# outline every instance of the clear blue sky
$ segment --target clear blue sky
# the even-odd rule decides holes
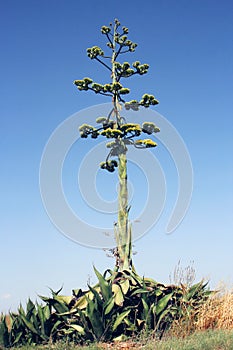
[[[130,38],[139,44],[135,57],[150,64],[149,74],[141,78],[140,84],[129,83],[137,96],[146,90],[156,95],[160,102],[156,110],[168,119],[176,128],[185,141],[193,163],[194,177],[193,196],[189,210],[183,222],[172,235],[165,235],[164,224],[170,209],[169,202],[165,207],[165,213],[156,227],[135,244],[135,264],[139,273],[152,277],[161,282],[169,282],[169,276],[180,258],[184,267],[193,259],[198,281],[204,276],[214,286],[221,281],[233,286],[233,257],[232,253],[233,239],[233,163],[232,159],[233,141],[232,135],[233,99],[233,5],[232,1],[200,0],[150,0],[146,2],[130,1],[125,2],[61,0],[10,0],[0,2],[0,23],[1,61],[0,104],[1,196],[0,200],[1,212],[0,232],[1,236],[0,256],[1,272],[0,295],[0,311],[14,310],[20,301],[24,302],[29,296],[34,300],[37,294],[49,295],[48,287],[57,289],[64,284],[64,293],[70,293],[71,289],[85,286],[88,279],[95,281],[92,263],[101,271],[113,266],[114,261],[106,257],[103,251],[78,245],[63,236],[51,223],[42,204],[39,187],[39,166],[44,147],[53,130],[64,120],[73,114],[92,105],[109,101],[88,93],[79,93],[73,84],[73,80],[89,76],[98,81],[103,77],[102,68],[87,58],[85,51],[87,47],[104,43],[99,29],[117,17],[130,31]],[[69,170],[76,172],[78,164],[74,164]],[[167,177],[170,168],[165,165],[164,172]],[[168,194],[168,202],[173,200],[173,193]],[[173,191],[173,183],[169,187]]]

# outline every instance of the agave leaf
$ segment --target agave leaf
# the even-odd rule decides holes
[[[112,310],[114,308],[115,302],[114,295],[112,298],[111,297],[107,303],[105,303],[104,308],[104,315],[108,315]]]
[[[65,329],[62,328],[61,331],[64,335],[70,335],[74,333],[75,331],[73,328]]]
[[[116,305],[121,306],[123,305],[124,301],[124,295],[123,295],[121,287],[117,284],[113,284],[112,287],[112,291],[114,294],[114,298]]]
[[[103,301],[100,296],[100,295],[95,288],[93,288],[90,286],[88,286],[90,290],[93,294],[98,304],[101,309],[103,308]]]
[[[113,325],[112,329],[114,332],[121,323],[122,323],[125,318],[126,317],[127,317],[131,310],[127,310],[123,312],[119,315],[117,317]]]
[[[49,319],[51,315],[50,309],[48,305],[45,305],[43,308],[43,315],[44,321],[45,323],[48,319],[49,321]]]
[[[125,279],[128,279],[129,280],[131,285],[136,286],[136,285],[141,286],[143,282],[141,281],[143,281],[141,277],[137,275],[137,273],[133,271],[125,270],[123,272]]]
[[[29,297],[26,308],[27,316],[35,309],[35,305],[31,300]]]
[[[73,324],[71,324],[68,326],[72,328],[82,335],[85,335],[85,331],[83,327],[79,325]]]
[[[152,325],[152,318],[153,316],[152,309],[154,305],[155,304],[153,304],[149,306],[144,299],[142,299],[143,309],[143,318],[145,321],[146,324],[150,329]]]
[[[92,326],[93,332],[94,332],[93,334],[96,339],[100,339],[104,331],[104,327],[101,315],[99,311],[95,308],[95,302],[94,304],[93,300],[88,300],[87,308],[86,309],[87,315]]]
[[[12,345],[16,345],[21,342],[20,341],[20,340],[23,334],[23,331],[18,331],[20,332],[17,332],[16,338],[14,340],[12,344]]]
[[[56,295],[54,298],[54,299],[67,305],[68,306],[73,298],[72,296],[66,296],[60,295]]]
[[[218,293],[216,291],[208,290],[204,292],[204,296],[207,297],[211,296],[212,295]]]
[[[6,346],[6,348],[9,344],[9,334],[7,325],[6,320],[6,316],[4,317],[3,318],[0,323],[0,346]]]
[[[94,294],[90,291],[87,291],[85,295],[81,296],[77,301],[73,307],[74,308],[76,308],[81,309],[81,310],[86,308],[88,303],[88,300],[92,300],[94,298]]]
[[[101,292],[105,301],[107,301],[112,295],[111,284],[107,282],[105,278],[101,275],[95,267],[94,266],[94,270],[99,281],[99,285],[101,289]]]
[[[37,335],[41,335],[39,333],[34,326],[33,323],[28,320],[27,319],[24,315],[20,315],[20,317],[23,322],[28,329],[33,333]]]
[[[137,326],[133,323],[126,317],[124,320],[124,321],[127,326],[127,330],[133,332],[137,331]]]
[[[80,310],[77,310],[80,317],[80,321],[82,324],[85,330],[88,331],[89,329],[88,319],[85,314],[84,312],[79,309]]]
[[[136,272],[132,271],[131,270],[131,275],[133,279],[134,279],[137,284],[142,285],[143,283],[143,279],[145,278],[141,278]]]
[[[80,296],[79,300],[75,303],[74,308],[83,309],[85,309],[88,303],[86,295],[85,295],[81,297]]]
[[[129,280],[127,279],[126,279],[122,281],[121,280],[120,284],[123,294],[126,295],[129,290],[130,286]]]
[[[18,309],[18,313],[21,315],[27,316],[26,315],[21,303],[20,304],[20,305]]]
[[[143,309],[144,319],[146,319],[148,315],[149,307],[148,305],[144,299],[142,299]]]
[[[110,276],[107,278],[107,280],[110,279],[111,280],[115,279],[116,274],[117,272],[113,270],[109,269],[105,270],[105,271],[103,275],[103,276],[106,280],[106,278],[108,272]]]
[[[59,313],[58,316],[73,316],[73,317],[77,315],[78,315],[78,310],[76,309],[71,309],[73,310],[69,310],[63,313]]]
[[[58,291],[54,291],[53,289],[49,288],[51,292],[53,297],[58,295],[61,291],[63,288],[62,286]]]
[[[36,312],[37,313],[33,313],[30,319],[30,320],[37,332],[39,334],[42,336],[40,333],[41,333],[41,323],[38,317],[38,313]]]
[[[57,313],[61,314],[66,312],[69,311],[69,308],[66,303],[64,303],[63,299],[60,299],[59,296],[55,295],[54,296],[52,303],[52,307],[53,306]]]
[[[146,278],[148,277],[144,278],[144,280],[146,284],[151,284],[149,285],[154,287],[158,284],[157,283],[154,279],[150,278]]]
[[[201,281],[199,282],[188,289],[187,293],[184,295],[184,299],[185,301],[189,301],[193,298],[197,298],[199,295],[200,292],[201,294],[204,290],[204,289],[208,283],[205,283],[204,285],[203,281]]]
[[[156,306],[156,315],[158,315],[166,308],[168,303],[171,299],[173,295],[173,293],[169,293],[171,294],[166,295],[159,300]]]
[[[75,296],[77,298],[81,297],[83,294],[83,293],[82,289],[73,289],[72,292],[73,296]]]
[[[149,292],[149,290],[141,288],[135,288],[131,294],[131,296],[133,296],[137,294],[148,294]]]
[[[57,332],[60,325],[63,324],[63,321],[59,320],[57,320],[53,326],[51,330],[50,335],[52,335]]]
[[[40,299],[46,303],[48,303],[49,304],[52,299],[49,297],[38,295]]]
[[[39,321],[40,321],[41,333],[44,338],[45,335],[45,331],[44,327],[45,319],[45,312],[43,308],[39,305],[37,305],[37,309]]]
[[[161,322],[165,317],[167,315],[170,313],[170,309],[165,309],[160,315],[157,321],[156,326],[158,329],[159,327],[159,326]],[[172,317],[171,320],[173,319]]]

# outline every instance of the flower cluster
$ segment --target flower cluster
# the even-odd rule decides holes
[[[101,169],[104,169],[110,172],[114,172],[116,167],[118,166],[118,164],[116,160],[109,160],[111,161],[106,161],[101,163],[100,165]]]
[[[85,78],[81,80],[75,80],[74,83],[78,88],[80,91],[85,90],[91,90],[97,93],[105,94],[107,96],[111,96],[116,95],[119,97],[120,95],[124,95],[130,93],[130,89],[123,87],[121,83],[117,82],[112,83],[103,85],[95,82],[93,82],[93,80],[89,78]]]
[[[83,90],[87,90],[89,89],[89,85],[94,82],[93,81],[91,78],[86,78],[88,77],[84,78],[81,80],[75,80],[74,83],[78,88],[81,92]]]
[[[143,140],[136,140],[135,143],[136,148],[138,146],[143,146],[144,149],[144,147],[147,148],[156,147],[157,145],[158,144],[150,139],[145,139]]]
[[[117,161],[108,159],[111,157],[118,157],[122,154],[126,154],[128,145],[132,145],[138,148],[145,148],[156,147],[156,143],[150,139],[134,139],[140,137],[142,133],[150,135],[161,131],[153,122],[145,122],[141,125],[134,123],[127,123],[124,117],[120,115],[120,109],[119,104],[127,110],[131,110],[138,111],[141,106],[147,108],[159,103],[152,94],[144,94],[140,100],[132,100],[128,102],[124,101],[122,96],[130,93],[130,89],[123,86],[120,82],[121,78],[127,78],[137,74],[142,75],[147,74],[149,67],[148,63],[143,64],[139,61],[135,61],[131,64],[125,61],[121,63],[117,58],[122,54],[135,51],[137,44],[128,39],[128,27],[123,27],[119,28],[121,25],[117,18],[112,25],[106,26],[102,26],[101,30],[102,34],[106,36],[108,41],[107,45],[112,52],[110,56],[106,56],[103,50],[98,46],[94,46],[87,49],[87,54],[90,59],[94,59],[101,64],[111,72],[111,82],[104,84],[96,83],[90,78],[86,77],[80,80],[75,80],[74,83],[80,91],[90,90],[96,93],[111,97],[114,105],[108,116],[101,116],[96,119],[96,123],[100,125],[96,128],[87,124],[83,124],[79,129],[81,137],[86,139],[89,135],[94,139],[101,135],[109,139],[113,139],[105,146],[110,150],[105,162],[101,163],[101,168],[113,172],[117,166]]]
[[[99,56],[104,56],[104,52],[103,51],[100,47],[96,46],[94,46],[92,47],[87,49],[87,54],[89,58],[94,59],[98,57]]]
[[[142,131],[145,133],[150,134],[160,132],[160,130],[154,123],[150,122],[144,122],[142,125]]]
[[[122,64],[118,62],[115,62],[115,67],[117,78],[118,81],[121,77],[127,78],[133,75],[137,74],[142,75],[147,73],[149,68],[149,65],[147,64],[140,64],[140,62],[138,60],[131,65],[134,67],[134,69],[130,67],[130,64],[127,62],[123,62]]]
[[[79,129],[80,134],[81,138],[87,138],[91,133],[91,137],[95,139],[99,136],[99,131],[95,128],[93,126],[86,124],[84,124],[80,126]]]
[[[129,123],[128,123],[121,125],[120,129],[122,129],[120,130],[124,133],[124,137],[125,136],[130,133],[131,134],[135,137],[135,136],[139,136],[141,134],[142,130],[139,124]]]
[[[123,135],[122,131],[118,129],[117,129],[108,128],[104,130],[100,133],[102,136],[106,136],[106,138],[115,138],[122,137]]]
[[[152,105],[156,105],[159,103],[157,99],[152,95],[148,94],[144,94],[141,99],[140,101],[134,100],[128,101],[130,102],[125,102],[125,109],[127,110],[131,109],[135,111],[138,111],[140,106],[147,108]]]

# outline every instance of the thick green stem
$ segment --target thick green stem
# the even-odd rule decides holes
[[[116,237],[115,237],[117,245],[117,259],[116,264],[121,271],[127,269],[131,269],[132,263],[132,248],[131,227],[129,224],[128,215],[129,217],[128,199],[127,176],[127,161],[126,152],[118,153],[118,177],[119,181],[118,198],[118,219],[116,231],[115,233]],[[112,62],[112,73],[111,77],[114,84],[117,80],[116,78],[115,63],[117,55],[115,43],[116,33],[116,24],[114,28],[113,39],[113,50],[111,64]],[[116,120],[116,127],[119,127],[121,124],[120,111],[119,112],[120,106],[118,100],[117,93],[114,93],[113,100],[114,112]],[[119,144],[119,150],[123,141],[119,138],[118,140]]]
[[[131,228],[129,224],[128,215],[129,215],[128,200],[127,175],[127,159],[125,153],[118,154],[118,176],[119,180],[118,199],[118,217],[117,234],[116,241],[117,239],[118,257],[118,264],[120,270],[130,269],[132,264],[132,255],[131,232]]]

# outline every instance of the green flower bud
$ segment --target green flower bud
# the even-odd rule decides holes
[[[120,90],[122,87],[122,85],[118,82],[116,82],[112,84],[112,89],[116,91]]]
[[[128,62],[124,62],[122,65],[122,69],[124,70],[128,70],[126,69],[130,68],[130,64]]]
[[[126,94],[130,93],[130,89],[126,88],[122,88],[119,90],[119,94],[123,94],[121,95]]]
[[[107,118],[108,117],[99,117],[96,119],[96,123],[101,123],[101,124],[105,122],[106,122]]]
[[[136,68],[140,65],[140,61],[136,61],[131,65],[134,65],[132,66]]]
[[[92,87],[93,90],[97,93],[101,91],[103,91],[103,85],[97,83],[93,83],[91,87]]]
[[[94,81],[90,78],[86,77],[87,78],[83,78],[83,80],[86,84],[90,84]]]
[[[116,69],[122,70],[120,69],[122,69],[122,65],[118,62],[115,62],[114,64]]]
[[[111,30],[112,29],[106,26],[102,26],[101,30],[102,34],[108,34]]]
[[[122,27],[123,32],[126,34],[128,34],[129,31],[127,27]]]
[[[112,92],[112,85],[110,84],[105,84],[103,87],[103,91],[106,92]]]
[[[120,23],[118,19],[114,19],[116,20],[114,21],[117,26],[120,26]]]

